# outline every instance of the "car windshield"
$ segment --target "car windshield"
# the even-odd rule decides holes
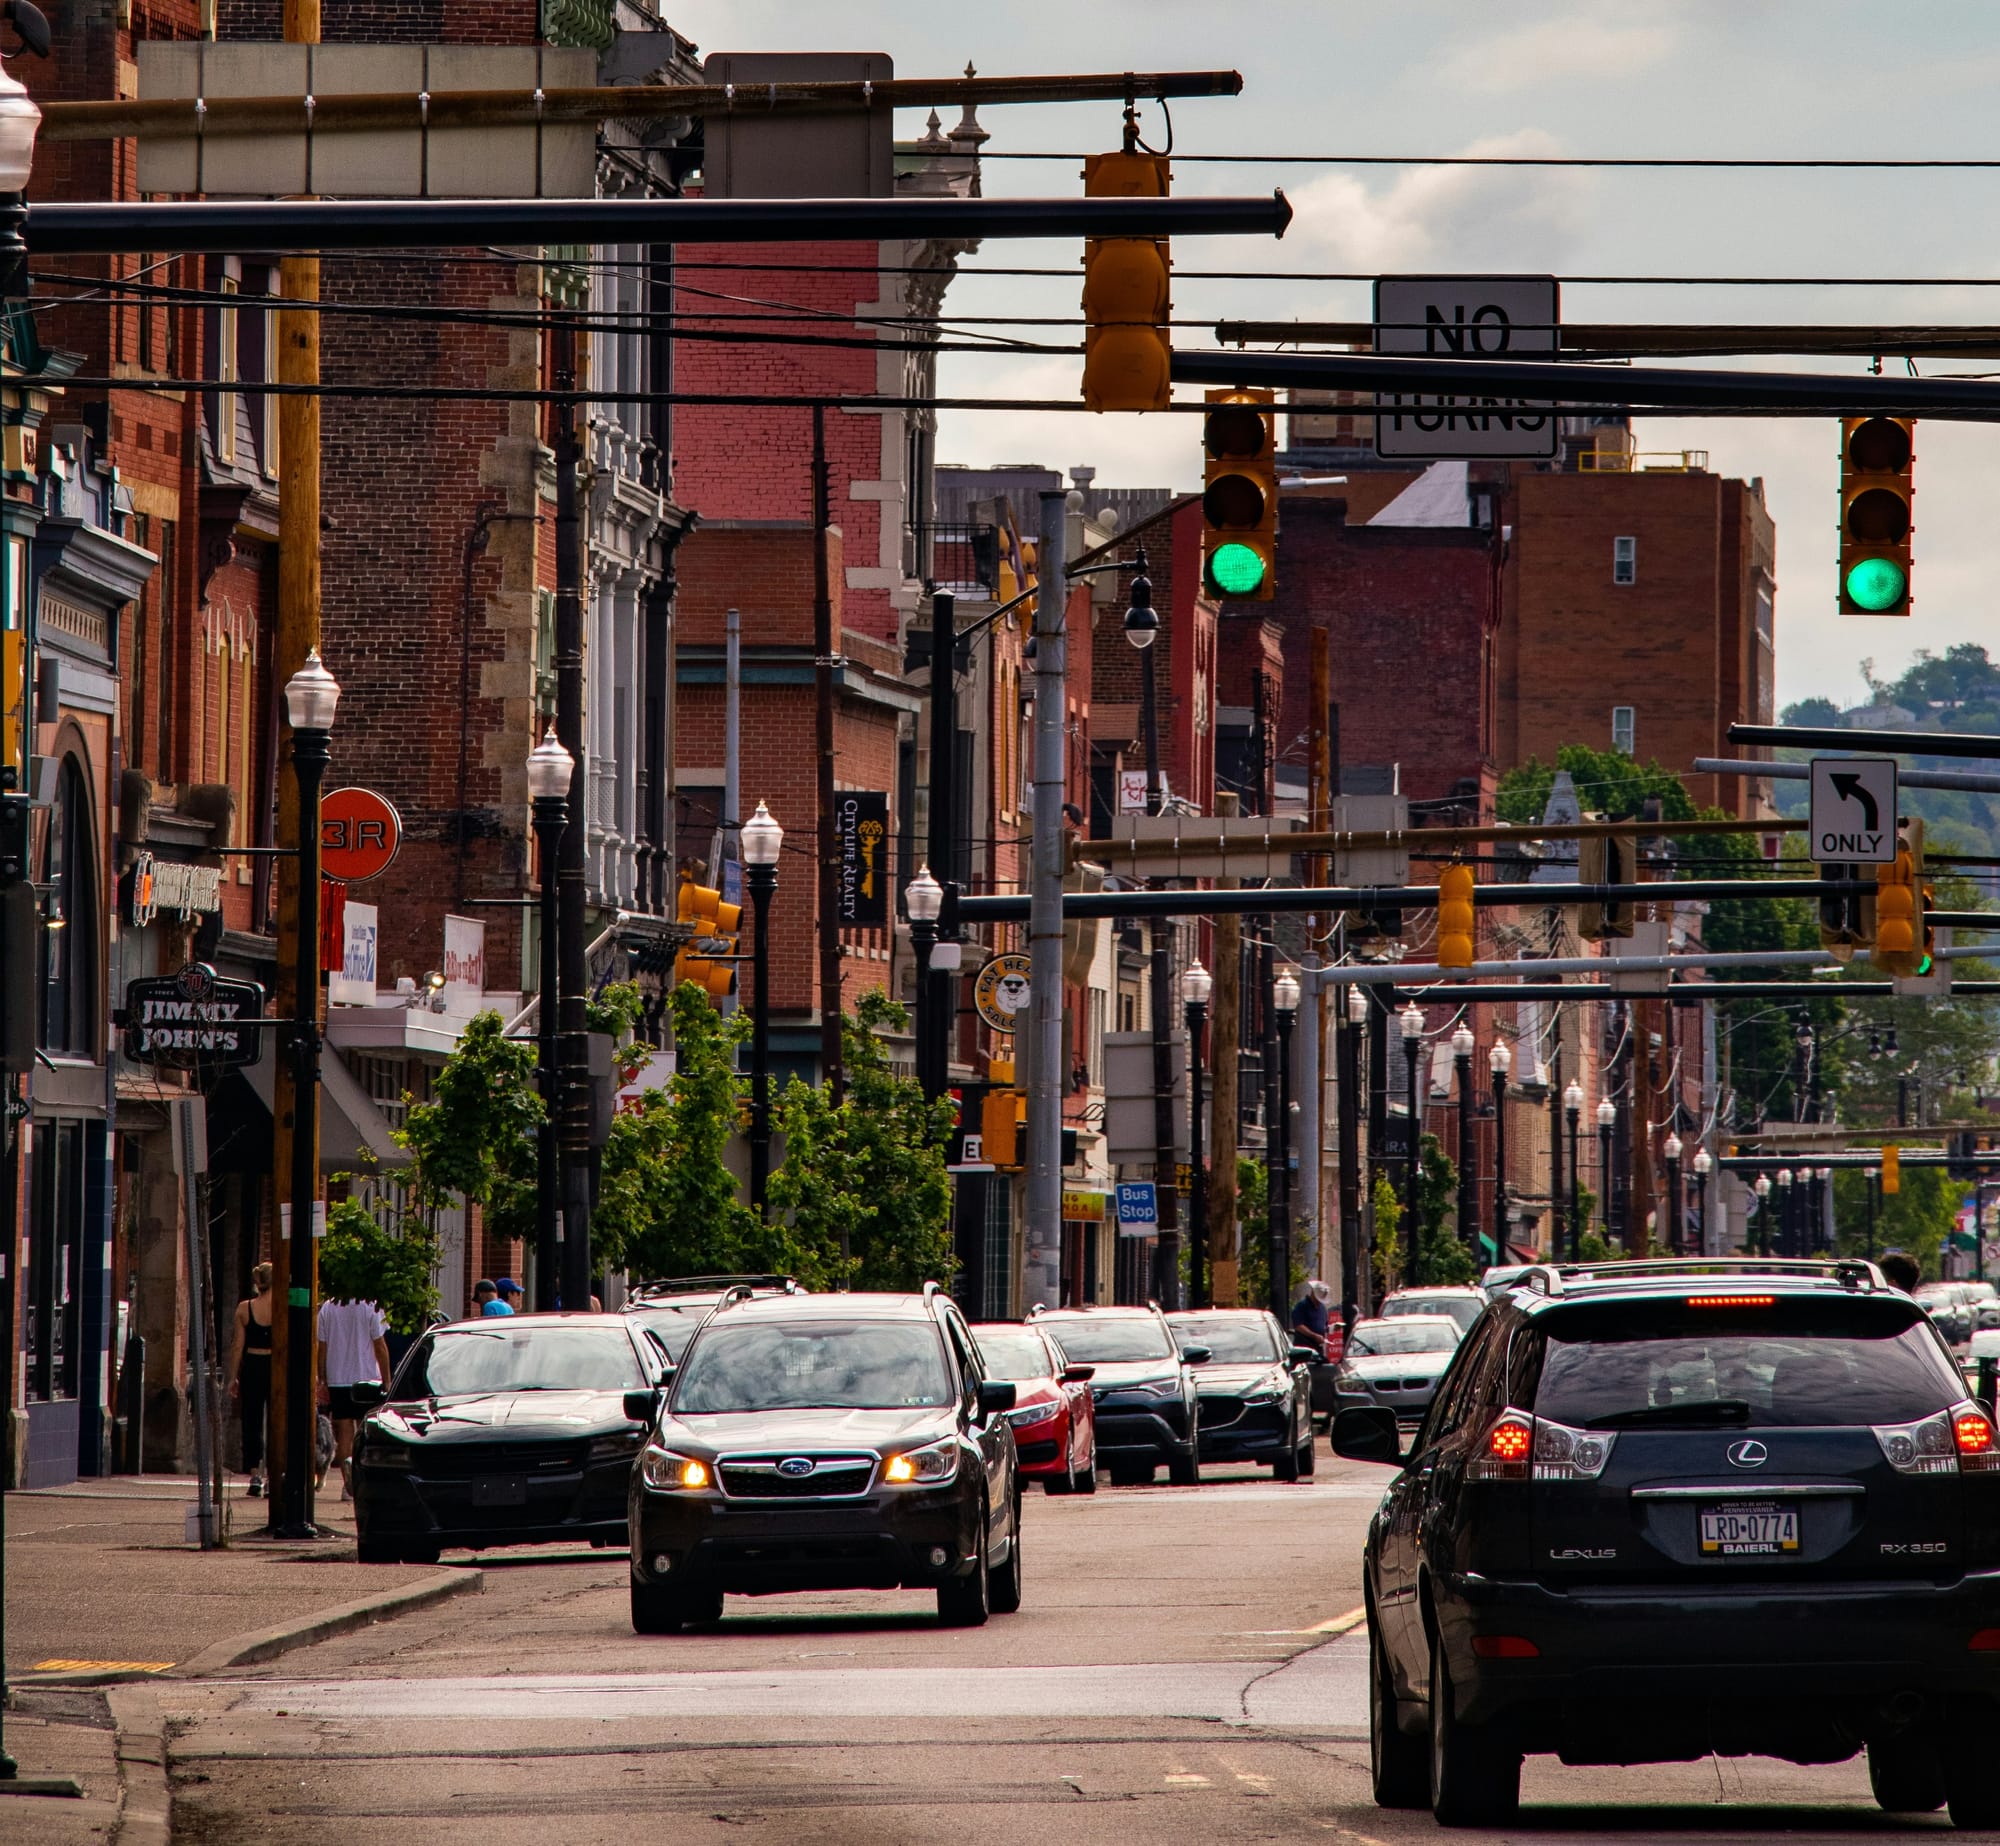
[[[1213,1314],[1176,1317],[1169,1323],[1181,1347],[1207,1345],[1214,1363],[1272,1363],[1284,1357],[1268,1318],[1260,1314]]]
[[[1040,1335],[1022,1328],[983,1328],[975,1329],[975,1341],[989,1376],[997,1381],[1026,1382],[1047,1379],[1053,1375],[1050,1354]]]
[[[671,1362],[678,1365],[691,1339],[710,1309],[710,1303],[696,1308],[645,1310],[634,1313],[631,1318],[658,1341]]]
[[[1483,1310],[1485,1304],[1483,1298],[1470,1296],[1413,1296],[1400,1299],[1392,1297],[1382,1303],[1382,1313],[1386,1318],[1419,1315],[1450,1317],[1462,1330],[1467,1329]]]
[[[1614,1320],[1610,1310],[1544,1318],[1548,1338],[1533,1409],[1556,1421],[1582,1427],[1726,1423],[1786,1427],[1905,1424],[1934,1415],[1965,1395],[1964,1383],[1907,1302],[1833,1303],[1782,1299],[1768,1305],[1706,1309],[1657,1302]]]
[[[814,1319],[806,1321],[710,1325],[690,1347],[673,1393],[672,1410],[678,1416],[773,1410],[926,1408],[949,1404],[952,1390],[938,1333],[928,1321]]]
[[[647,1383],[625,1328],[615,1320],[598,1325],[565,1322],[539,1323],[527,1318],[497,1317],[475,1325],[443,1328],[423,1337],[397,1375],[393,1396],[399,1400],[498,1392],[579,1389],[614,1391],[637,1388]]]
[[[1046,1330],[1056,1338],[1066,1356],[1074,1362],[1094,1364],[1124,1363],[1176,1357],[1177,1352],[1162,1323],[1150,1315],[1134,1315],[1127,1317],[1081,1317],[1050,1322]]]
[[[1460,1333],[1455,1323],[1445,1320],[1404,1317],[1400,1323],[1377,1321],[1357,1325],[1345,1350],[1349,1357],[1413,1354],[1427,1352],[1450,1352],[1459,1343]]]

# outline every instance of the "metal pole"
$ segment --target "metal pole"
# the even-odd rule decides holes
[[[1495,1133],[1494,1186],[1492,1223],[1493,1261],[1497,1264],[1507,1261],[1506,1128],[1505,1103],[1509,1080],[1507,1071],[1494,1071],[1492,1075]]]
[[[533,803],[533,825],[539,853],[539,988],[537,1018],[538,1087],[545,1114],[537,1132],[537,1200],[534,1289],[534,1305],[539,1312],[553,1310],[560,1296],[561,1228],[557,1126],[561,1109],[561,1074],[557,1040],[560,993],[558,941],[558,858],[569,805],[565,797],[539,797]]]
[[[1581,1207],[1580,1162],[1580,1109],[1566,1109],[1569,1141],[1570,1185],[1570,1227],[1571,1255],[1574,1260],[1581,1260],[1581,1241],[1587,1228]]]
[[[1190,1205],[1187,1306],[1198,1309],[1210,1305],[1207,1258],[1208,1176],[1204,1127],[1204,1077],[1201,1039],[1207,1025],[1208,1005],[1189,1001],[1184,1008],[1188,1047],[1190,1180]]]
[[[1324,1171],[1325,1061],[1326,994],[1315,978],[1317,956],[1309,951],[1302,976],[1305,994],[1296,1083],[1296,1106],[1286,1110],[1289,1142],[1297,1173],[1293,1234],[1302,1241],[1304,1266],[1308,1275],[1324,1277],[1335,1251],[1326,1235]]]
[[[1558,1262],[1565,1258],[1566,1205],[1564,1184],[1563,1131],[1561,1096],[1563,1085],[1559,1044],[1549,1064],[1549,1098],[1548,1111],[1551,1143],[1550,1178],[1551,1232],[1550,1254]]]
[[[839,922],[840,877],[836,815],[835,673],[841,665],[832,611],[829,555],[831,515],[824,404],[814,403],[812,414],[811,492],[814,535],[814,610],[816,787],[818,851],[818,932],[821,1078],[836,1104],[844,1094],[841,1028],[844,1000]],[[843,1260],[849,1255],[843,1230]]]
[[[1267,1143],[1271,1156],[1268,1171],[1269,1305],[1282,1326],[1289,1323],[1292,1234],[1292,1187],[1290,1153],[1291,1071],[1294,1011],[1277,1007],[1277,1104]]]
[[[717,869],[718,884],[722,881],[722,866],[733,860],[740,862],[743,819],[740,780],[741,684],[741,634],[740,611],[732,606],[725,611],[724,785]]]
[[[1477,1222],[1474,1165],[1473,1073],[1470,1052],[1455,1057],[1458,1098],[1458,1169],[1457,1233],[1460,1241],[1470,1250],[1476,1247]]]
[[[769,1085],[769,1046],[770,1036],[768,908],[778,882],[776,865],[752,864],[744,868],[753,910],[753,1006],[749,1188],[751,1208],[761,1220],[766,1216],[771,1135]],[[928,961],[927,950],[920,965],[920,993],[923,967]]]
[[[1418,1091],[1418,1066],[1421,1048],[1420,1039],[1412,1037],[1404,1039],[1408,1109],[1406,1162],[1404,1271],[1406,1283],[1413,1284],[1417,1281],[1417,1262],[1419,1214],[1421,1115]]]
[[[927,862],[936,878],[949,890],[955,886],[957,868],[955,771],[956,733],[955,689],[956,657],[955,597],[950,592],[936,592],[931,603],[930,768]],[[941,1094],[949,1074],[952,1012],[946,978],[930,970],[927,954],[918,969],[917,1065],[920,1078],[931,1071],[929,1095]],[[971,1269],[963,1226],[957,1240],[962,1275]]]
[[[1155,1256],[1154,1296],[1169,1309],[1178,1306],[1180,1241],[1176,1135],[1173,1114],[1172,1020],[1173,1016],[1172,924],[1165,916],[1154,917],[1150,931],[1149,986],[1153,1063],[1157,1237]],[[1157,713],[1157,643],[1142,650],[1140,723],[1147,781],[1147,813],[1157,815],[1164,811],[1165,785],[1160,754]],[[1147,566],[1143,546],[1135,555],[1135,570],[1143,576]]]
[[[1600,1125],[1598,1131],[1600,1170],[1599,1216],[1602,1234],[1608,1243],[1615,1241],[1612,1220],[1613,1166],[1613,1133],[1611,1125]]]
[[[1338,1172],[1340,1224],[1340,1298],[1344,1334],[1350,1332],[1359,1312],[1361,1297],[1362,1219],[1360,1147],[1361,1026],[1349,1021],[1344,1003],[1339,1008],[1336,1025]]]
[[[1029,931],[1030,977],[1027,1220],[1023,1286],[1029,1299],[1060,1300],[1062,1031],[1064,719],[1066,676],[1065,626],[1067,517],[1067,491],[1041,493],[1035,631],[1032,877]]]
[[[937,1006],[931,975],[933,950],[938,939],[938,925],[933,919],[911,919],[910,931],[916,962],[916,1009],[914,1027],[917,1078],[927,1100],[934,1100],[943,1090],[943,1072],[937,1067],[933,1054],[933,1014]]]
[[[1668,1185],[1669,1234],[1667,1245],[1670,1254],[1679,1255],[1684,1253],[1685,1233],[1681,1185],[1681,1160],[1677,1157],[1668,1157],[1666,1161]]]

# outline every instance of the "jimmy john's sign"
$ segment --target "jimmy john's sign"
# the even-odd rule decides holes
[[[264,991],[258,983],[220,978],[208,964],[192,963],[171,977],[137,979],[127,985],[124,1021],[126,1056],[131,1060],[183,1071],[254,1064],[260,1056]]]

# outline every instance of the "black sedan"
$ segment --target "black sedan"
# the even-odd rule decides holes
[[[658,1377],[658,1359],[638,1329],[623,1318],[581,1313],[493,1317],[450,1324],[426,1333],[406,1355],[385,1404],[361,1425],[353,1474],[359,1558],[362,1562],[435,1561],[441,1549],[567,1542],[626,1543],[628,1478],[646,1430],[626,1412],[625,1393],[648,1389]]]

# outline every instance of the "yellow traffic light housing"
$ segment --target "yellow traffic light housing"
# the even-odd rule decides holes
[[[1476,922],[1473,893],[1475,881],[1472,867],[1453,863],[1440,871],[1436,955],[1439,966],[1444,969],[1465,970],[1474,964],[1476,950]]]
[[[1166,409],[1171,399],[1170,262],[1168,240],[1154,238],[1109,238],[1086,240],[1082,305],[1086,324],[1082,394],[1087,407],[1096,411],[1145,411]],[[1170,188],[1170,170],[1165,156],[1123,151],[1086,157],[1083,173],[1085,197],[1166,197]]]
[[[1631,836],[1601,835],[1578,841],[1578,882],[1587,885],[1624,884],[1633,882],[1634,842]],[[1635,935],[1635,907],[1629,898],[1598,902],[1587,900],[1579,906],[1577,933],[1581,939],[1594,941],[1609,938],[1629,939]],[[1606,817],[1601,813],[1585,814],[1586,821],[1602,822]]]
[[[1900,1192],[1900,1148],[1894,1144],[1887,1144],[1881,1148],[1881,1171],[1880,1180],[1882,1194],[1891,1195]]]
[[[1879,969],[1895,977],[1918,976],[1928,971],[1930,933],[1923,873],[1923,825],[1920,820],[1906,819],[1899,823],[1900,841],[1895,862],[1876,867],[1875,936],[1871,957]]]
[[[981,1099],[981,1149],[986,1162],[997,1168],[1012,1169],[1020,1166],[1020,1116],[1025,1107],[1025,1099],[1014,1087],[1014,1063],[1010,1060],[989,1060],[988,1076],[992,1086]]]
[[[1885,417],[1845,418],[1842,425],[1839,608],[1844,613],[1902,616],[1910,614],[1913,514],[1913,420]]]
[[[1274,595],[1278,506],[1274,391],[1222,388],[1204,393],[1209,409],[1204,420],[1204,588],[1209,597],[1239,602],[1271,600]]]
[[[718,889],[697,884],[691,874],[683,874],[677,898],[677,921],[695,928],[694,940],[677,951],[674,969],[675,983],[691,982],[703,988],[712,1000],[729,997],[735,985],[735,963],[727,958],[737,953],[742,905],[724,902]]]

